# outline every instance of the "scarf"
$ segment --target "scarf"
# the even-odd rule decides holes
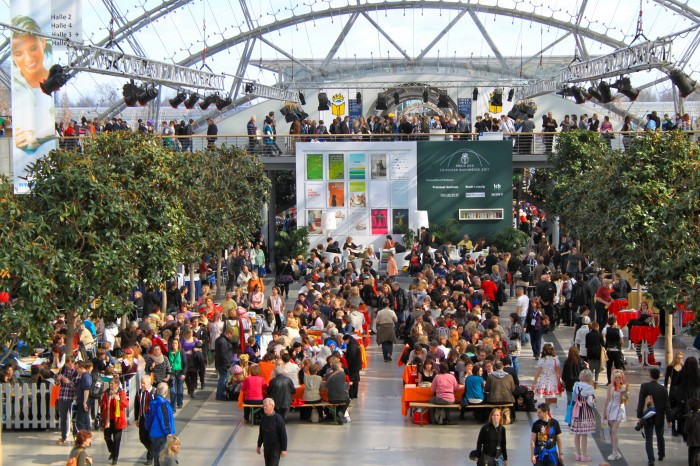
[[[155,355],[151,355],[151,357],[156,364],[159,365],[163,363],[164,361],[164,355],[161,354],[160,356],[156,357]]]

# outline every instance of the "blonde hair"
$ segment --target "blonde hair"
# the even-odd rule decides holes
[[[166,456],[175,457],[178,455],[174,450],[173,446],[179,446],[181,445],[180,441],[178,437],[173,435],[168,438],[164,449],[160,455],[160,461],[163,462]]]

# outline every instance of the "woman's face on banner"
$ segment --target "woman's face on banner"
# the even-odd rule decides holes
[[[12,49],[13,59],[17,67],[26,78],[45,71],[44,65],[45,39],[35,36],[27,35],[13,38],[12,43]]]

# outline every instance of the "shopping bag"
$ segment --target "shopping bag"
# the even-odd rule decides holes
[[[574,402],[574,398],[572,395],[572,398],[567,407],[566,415],[565,417],[565,421],[567,424],[571,424],[572,413]]]
[[[611,443],[611,435],[610,426],[606,423],[602,425],[601,430],[601,440],[605,443]]]
[[[55,385],[52,385],[51,390],[50,405],[55,408],[57,403],[58,397],[60,391],[60,387],[61,386],[53,384]]]

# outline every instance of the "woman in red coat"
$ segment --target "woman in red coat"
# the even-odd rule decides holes
[[[103,393],[100,402],[105,441],[110,455],[111,464],[117,464],[119,454],[122,432],[127,426],[126,409],[129,403],[128,398],[124,390],[121,390],[118,377],[113,377],[109,383],[109,390]]]
[[[491,279],[489,275],[484,274],[481,279],[481,290],[483,291],[483,295],[487,298],[493,307],[494,315],[499,316],[499,309],[497,297],[499,289],[497,284],[493,281]]]

